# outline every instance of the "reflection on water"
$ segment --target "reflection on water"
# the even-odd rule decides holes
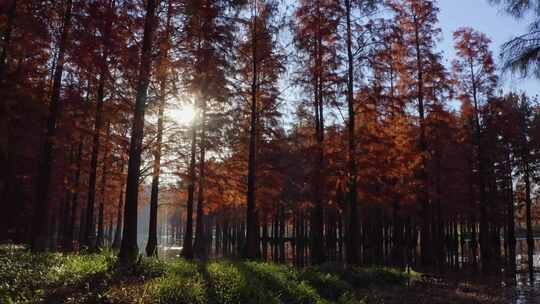
[[[527,262],[527,247],[525,239],[517,239],[516,250],[517,254],[516,259],[517,268],[518,272],[516,273],[514,282],[505,282],[506,288],[505,293],[509,303],[520,304],[540,304],[540,254],[535,255],[533,259],[534,267],[536,271],[532,283],[529,274],[527,270],[528,269]],[[537,250],[537,254],[540,247],[540,240],[535,238],[535,247]]]
[[[509,301],[509,303],[520,304],[540,304],[540,272],[536,272],[534,280],[532,284],[529,278],[529,274],[526,272],[520,272],[516,274],[516,279],[514,287],[508,285],[508,289],[506,291],[506,297]],[[540,258],[538,255],[537,258]]]

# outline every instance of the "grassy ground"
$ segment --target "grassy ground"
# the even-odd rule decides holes
[[[384,303],[496,303],[475,295],[460,294],[458,290],[442,287],[421,279],[419,274],[408,275],[399,271],[385,268],[346,268],[329,264],[318,267],[299,270],[286,266],[267,263],[222,261],[205,263],[194,263],[183,260],[165,261],[154,259],[142,259],[131,273],[121,272],[115,268],[116,257],[110,252],[81,255],[64,255],[56,253],[32,254],[20,247],[4,246],[0,248],[0,303],[200,303],[230,304],[239,303]]]

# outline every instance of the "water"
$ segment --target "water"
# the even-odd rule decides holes
[[[516,275],[516,285],[513,289],[513,291],[509,300],[516,304],[531,304],[540,303],[540,273],[537,272],[534,280],[531,285],[531,283],[529,279],[529,275],[526,273],[520,273]]]
[[[540,254],[533,255],[533,263],[535,270],[534,278],[531,282],[528,271],[527,254],[527,248],[526,241],[522,238],[518,238],[516,245],[516,250],[517,254],[516,258],[517,272],[513,281],[503,280],[502,285],[504,288],[505,297],[508,301],[508,303],[517,304],[540,304]],[[540,239],[536,238],[535,243],[536,253],[540,253]]]

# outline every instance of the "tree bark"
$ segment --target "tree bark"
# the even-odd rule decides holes
[[[49,229],[47,221],[49,217],[49,199],[52,156],[56,134],[57,122],[61,115],[61,101],[60,97],[61,85],[65,60],[65,53],[68,46],[69,38],[69,33],[71,28],[72,6],[72,0],[67,0],[63,21],[62,31],[59,42],[58,58],[56,64],[53,80],[53,84],[49,108],[45,138],[45,142],[40,157],[40,164],[36,190],[36,202],[34,212],[34,217],[31,244],[32,251],[43,251],[47,249],[47,240],[49,236]]]
[[[122,214],[124,195],[124,180],[122,176],[121,177],[120,190],[120,194],[119,194],[117,211],[116,228],[114,238],[112,245],[112,248],[116,250],[120,248],[122,233],[122,226],[123,228],[122,221]],[[124,171],[124,160],[122,160],[120,171],[122,175]]]
[[[138,256],[137,233],[137,219],[138,197],[141,158],[143,137],[144,133],[144,118],[146,105],[147,93],[150,77],[152,58],[152,44],[155,20],[156,0],[148,0],[147,4],[141,56],[139,70],[139,77],[137,89],[137,94],[134,111],[129,153],[128,172],[126,187],[126,195],[123,236],[119,256],[119,264],[131,267],[136,261]]]
[[[108,171],[107,169],[109,165],[108,158],[108,154],[106,149],[103,156],[102,177],[101,193],[99,209],[98,222],[98,231],[97,238],[95,244],[94,250],[101,249],[104,245],[104,206],[106,197],[107,177]],[[110,134],[110,121],[107,126],[106,134],[108,138]]]
[[[163,132],[163,117],[166,98],[167,70],[165,66],[167,60],[169,48],[169,40],[171,27],[172,9],[172,1],[169,1],[168,4],[166,26],[166,34],[163,41],[165,46],[162,50],[160,61],[160,90],[157,129],[156,147],[155,148],[151,191],[150,208],[149,235],[146,250],[147,256],[157,256],[157,220],[158,208],[159,186],[161,167],[162,144]]]
[[[197,208],[196,212],[197,216],[196,221],[196,226],[194,248],[195,255],[200,259],[206,259],[206,254],[204,236],[204,196],[205,174],[205,162],[206,140],[206,97],[202,93],[201,106],[201,117],[200,126],[201,138],[199,144],[199,151],[200,155],[199,164],[199,183],[197,201]]]
[[[73,182],[73,186],[75,190],[71,198],[71,212],[68,225],[67,224],[63,246],[64,251],[69,252],[73,251],[74,234],[76,217],[78,204],[78,196],[79,192],[78,190],[80,182],[81,169],[83,148],[84,148],[84,140],[82,137],[78,146],[76,165],[76,171],[74,175]]]
[[[524,165],[525,172],[524,177],[525,181],[526,203],[526,236],[527,242],[528,264],[529,276],[532,283],[534,280],[534,256],[535,248],[533,232],[532,227],[532,211],[531,209],[532,205],[531,194],[530,167],[528,161],[528,157],[525,157],[524,160],[525,164]]]
[[[252,71],[251,100],[250,121],[248,168],[247,193],[246,224],[247,232],[246,240],[247,238],[245,257],[248,259],[255,259],[258,255],[258,250],[256,232],[256,204],[255,200],[256,174],[256,156],[257,150],[256,146],[257,136],[257,99],[258,81],[257,76],[258,72],[257,51],[257,1],[254,1],[254,9],[252,25],[252,62],[253,60]]]
[[[196,175],[195,177],[196,155],[196,147],[197,143],[196,136],[197,135],[195,123],[193,122],[191,128],[191,147],[189,168],[187,193],[188,195],[187,203],[186,220],[186,227],[183,246],[183,250],[182,255],[187,259],[193,259],[194,254],[193,251],[193,207],[194,199],[195,183]]]
[[[112,18],[108,18],[108,20],[102,42],[102,53],[100,65],[100,73],[97,94],[95,119],[94,124],[94,129],[92,151],[91,158],[86,211],[87,209],[87,217],[86,221],[84,245],[92,249],[98,248],[95,238],[95,221],[94,216],[96,189],[97,171],[97,165],[100,147],[100,134],[102,126],[103,114],[103,104],[105,96],[105,85],[108,72],[107,60],[110,51],[109,44]],[[114,0],[109,3],[109,10],[114,10]]]
[[[430,217],[429,204],[428,175],[426,166],[427,164],[427,155],[428,151],[426,139],[425,122],[424,88],[424,75],[420,43],[419,30],[417,25],[414,30],[415,34],[416,61],[417,83],[417,96],[419,118],[420,130],[419,146],[422,159],[418,175],[421,183],[418,196],[418,200],[422,210],[421,245],[421,256],[422,264],[429,265],[432,263],[432,255],[430,235]],[[414,18],[415,25],[417,23],[416,16]]]
[[[352,50],[351,8],[351,0],[345,0],[346,14],[346,32],[348,72],[347,83],[347,99],[349,119],[347,127],[348,129],[348,159],[349,173],[348,177],[349,205],[350,210],[349,215],[349,226],[347,232],[347,263],[351,265],[356,265],[359,263],[358,248],[358,244],[355,237],[358,230],[357,192],[357,167],[355,151],[356,151],[355,119],[354,96],[354,60]]]
[[[315,35],[315,60],[316,72],[314,76],[314,102],[315,122],[316,130],[315,134],[316,140],[316,154],[314,178],[313,184],[314,206],[311,212],[310,228],[311,242],[311,260],[313,264],[319,264],[323,263],[325,259],[324,252],[324,243],[323,239],[324,229],[323,211],[324,183],[323,177],[324,175],[324,124],[322,83],[323,85],[322,75],[323,65],[322,35],[322,31],[319,21]],[[317,18],[321,20],[320,2],[317,0]]]
[[[506,240],[508,248],[508,260],[510,268],[510,272],[514,273],[516,269],[516,249],[515,226],[515,219],[514,196],[512,176],[512,167],[510,155],[510,149],[509,147],[506,153],[506,183],[508,191],[507,214],[507,233]]]

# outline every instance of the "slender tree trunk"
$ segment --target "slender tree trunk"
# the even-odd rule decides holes
[[[162,80],[161,87],[162,94],[159,107],[158,120],[158,126],[156,144],[156,149],[154,153],[153,175],[152,179],[151,190],[150,208],[149,229],[149,235],[146,247],[146,252],[147,256],[157,256],[157,220],[158,206],[159,184],[161,165],[161,149],[163,126],[163,116],[165,100],[164,92],[165,86],[165,82]]]
[[[100,202],[98,214],[98,223],[97,236],[95,244],[95,248],[92,250],[94,251],[98,250],[104,246],[104,206],[103,202]]]
[[[257,42],[257,1],[253,1],[254,11],[252,14],[252,59],[253,63],[252,70],[251,101],[250,120],[248,168],[247,195],[247,213],[246,215],[247,237],[245,257],[248,259],[255,259],[258,255],[257,251],[258,248],[256,240],[256,205],[255,201],[256,173],[256,158],[257,150],[256,146],[257,136],[257,114],[257,99],[258,81],[257,77],[258,73]]]
[[[108,76],[108,67],[107,63],[109,52],[109,42],[110,32],[112,25],[112,18],[108,18],[108,20],[102,42],[102,53],[100,65],[100,73],[97,93],[96,108],[94,124],[94,129],[93,142],[91,158],[86,210],[87,209],[84,245],[92,249],[99,247],[96,243],[95,234],[95,222],[94,215],[96,190],[97,172],[97,165],[100,147],[100,134],[103,122],[103,104],[105,96],[105,89],[106,79]],[[109,10],[114,10],[114,0],[109,3]]]
[[[172,9],[172,1],[168,1],[166,28],[166,34],[163,43],[165,46],[162,50],[161,58],[160,77],[160,96],[158,114],[157,132],[156,145],[154,153],[154,159],[151,192],[150,207],[149,234],[146,249],[147,256],[157,256],[157,221],[158,207],[159,185],[161,166],[162,145],[163,129],[163,117],[166,99],[167,71],[165,65],[168,57],[169,47],[169,39],[171,27]]]
[[[474,73],[473,63],[471,58],[470,63],[470,71],[472,88],[473,92],[474,110],[475,138],[477,150],[478,175],[478,179],[480,199],[480,230],[479,234],[482,268],[482,272],[486,273],[490,271],[491,257],[492,257],[489,243],[489,227],[487,211],[486,192],[485,163],[482,142],[482,138],[479,114],[479,104],[477,94],[477,85]]]
[[[196,137],[197,133],[195,124],[193,123],[191,130],[191,147],[189,169],[188,186],[187,191],[188,197],[187,202],[186,223],[186,227],[183,246],[183,250],[182,255],[187,259],[193,259],[194,254],[193,249],[193,205],[194,201],[195,181],[196,177],[195,173],[196,159],[196,148],[197,142]]]
[[[420,131],[419,145],[422,161],[418,175],[421,182],[418,196],[418,200],[422,210],[421,245],[421,251],[422,263],[429,266],[432,262],[432,255],[430,235],[430,217],[429,204],[428,175],[426,167],[427,161],[426,157],[428,152],[425,132],[425,116],[424,93],[424,73],[422,63],[422,57],[420,43],[419,31],[418,27],[415,27],[416,64],[417,80],[417,95]],[[416,17],[415,19],[415,25],[417,22]]]
[[[64,251],[69,252],[73,251],[74,234],[76,217],[77,210],[78,204],[78,199],[81,170],[83,149],[84,147],[84,140],[82,137],[78,146],[76,165],[76,171],[74,177],[73,186],[75,190],[72,196],[71,205],[71,213],[69,221],[65,235],[64,244]]]
[[[200,155],[199,164],[199,184],[197,200],[197,208],[196,212],[197,216],[196,221],[196,226],[194,248],[195,255],[200,259],[206,259],[204,237],[204,197],[205,175],[205,163],[206,141],[206,96],[203,95],[201,101],[201,120],[200,124],[201,138],[199,144],[199,151]]]
[[[269,239],[268,230],[268,225],[267,218],[265,215],[264,218],[262,230],[262,259],[263,261],[267,261],[268,259],[268,237]]]
[[[509,149],[506,154],[506,164],[507,170],[506,174],[508,194],[507,213],[507,234],[506,239],[508,250],[508,259],[510,267],[510,271],[513,275],[516,269],[516,249],[515,226],[515,217],[514,198],[512,176],[512,167]]]
[[[42,251],[46,250],[49,231],[47,221],[49,217],[49,200],[52,157],[57,122],[61,115],[61,102],[60,95],[66,48],[68,47],[69,35],[71,27],[72,5],[72,0],[67,0],[63,21],[62,31],[59,42],[59,50],[53,80],[53,84],[49,108],[45,138],[45,142],[40,157],[40,164],[36,192],[36,203],[34,211],[33,231],[32,234],[31,247],[33,251]]]
[[[351,4],[350,0],[345,0],[346,14],[346,24],[347,32],[346,36],[347,44],[347,57],[348,67],[347,98],[349,119],[348,120],[348,169],[349,173],[348,178],[348,199],[350,211],[349,214],[349,225],[347,233],[347,239],[348,243],[346,247],[347,251],[347,263],[356,266],[359,262],[357,237],[355,237],[358,230],[357,192],[357,170],[356,157],[355,153],[356,149],[355,120],[354,95],[354,60],[352,50],[351,8]]]
[[[286,234],[285,229],[286,225],[285,220],[285,211],[283,206],[279,206],[279,238],[278,236],[279,243],[279,262],[281,263],[285,263],[286,259],[285,244],[285,236]]]
[[[148,0],[147,4],[141,58],[139,69],[139,77],[137,89],[137,95],[135,104],[129,154],[128,173],[126,187],[126,201],[125,206],[123,235],[119,257],[119,263],[131,267],[138,257],[137,232],[138,187],[139,189],[140,169],[143,137],[144,133],[144,119],[147,95],[147,91],[149,83],[152,59],[152,44],[155,21],[156,0]]]
[[[113,234],[114,226],[112,213],[111,211],[109,218],[109,222],[107,232],[107,238],[106,236],[107,242],[107,246],[110,248],[112,248]]]
[[[531,192],[530,169],[529,164],[527,158],[525,158],[524,163],[525,172],[524,177],[525,181],[526,203],[526,234],[527,244],[528,262],[528,266],[530,281],[534,283],[534,256],[535,248],[533,232],[532,227],[532,213],[531,206],[532,208]]]
[[[86,224],[84,232],[84,240],[83,245],[93,249],[95,238],[95,224],[94,217],[97,171],[97,167],[100,143],[100,133],[102,122],[102,111],[104,96],[104,85],[105,79],[103,74],[101,74],[99,83],[94,124],[94,131],[90,167],[89,179],[88,186],[86,211]]]
[[[69,248],[70,247],[69,240],[70,229],[72,220],[71,218],[72,214],[71,212],[72,206],[72,197],[74,194],[71,189],[71,187],[75,187],[75,181],[73,176],[70,176],[70,182],[69,186],[66,190],[65,201],[63,213],[62,238],[62,244],[61,246],[63,251],[70,251]],[[69,161],[70,166],[76,164],[75,153],[75,147],[72,146],[70,153],[70,163]]]
[[[94,250],[102,248],[104,245],[104,206],[106,197],[107,177],[108,171],[107,169],[109,165],[108,156],[107,150],[105,150],[103,155],[102,178],[101,193],[99,209],[98,222],[98,232]],[[107,126],[106,136],[109,137],[110,133],[110,120]]]
[[[124,171],[125,162],[122,157],[120,168],[120,180],[121,178],[120,187],[120,191],[118,199],[117,213],[116,224],[116,228],[111,248],[117,250],[120,248],[122,232],[122,214],[124,195],[124,184],[125,180],[122,175]]]
[[[314,80],[314,103],[316,132],[315,133],[317,145],[316,144],[317,154],[315,164],[315,169],[313,185],[314,206],[311,212],[310,230],[311,240],[311,261],[314,265],[323,263],[325,259],[324,250],[324,221],[323,217],[324,181],[324,128],[322,76],[322,59],[323,55],[322,44],[322,35],[320,25],[318,22],[317,30],[315,37],[316,42],[315,63],[317,70]],[[317,0],[317,18],[321,19],[320,2]]]

